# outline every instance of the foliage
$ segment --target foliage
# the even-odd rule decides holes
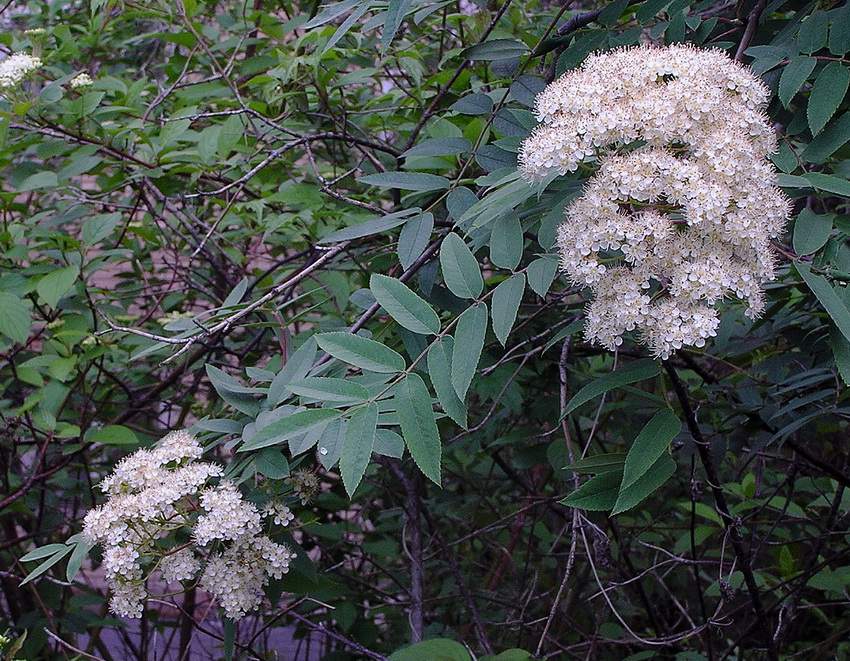
[[[786,1],[617,0],[607,3],[352,0],[330,3],[94,0],[83,4],[31,0],[6,7],[0,49],[40,57],[43,66],[0,93],[0,208],[0,416],[0,526],[0,624],[27,660],[73,657],[78,649],[101,658],[157,658],[165,646],[212,658],[272,658],[283,630],[303,643],[291,658],[491,659],[570,658],[624,659],[839,658],[848,653],[848,474],[846,383],[850,382],[849,103],[850,6]],[[767,114],[780,135],[779,184],[795,204],[786,243],[776,242],[779,278],[767,287],[767,311],[755,323],[725,302],[715,341],[659,362],[630,339],[614,355],[582,340],[582,313],[588,294],[559,277],[553,247],[565,206],[583,190],[587,170],[528,184],[517,172],[517,152],[535,125],[533,98],[557,75],[580,64],[589,53],[648,41],[720,48],[752,66],[774,92]],[[252,503],[283,497],[299,518],[286,539],[298,552],[291,572],[270,584],[262,610],[234,626],[194,587],[149,605],[140,624],[109,616],[99,556],[79,536],[81,517],[103,499],[96,486],[122,457],[182,427],[192,429]],[[298,500],[288,478],[293,470],[307,470],[322,481],[315,503]]]

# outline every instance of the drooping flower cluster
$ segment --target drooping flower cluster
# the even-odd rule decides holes
[[[7,89],[15,86],[29,74],[42,66],[42,59],[23,53],[14,53],[9,56],[0,62],[0,89]]]
[[[238,619],[259,605],[269,577],[280,578],[296,554],[288,547],[261,533],[261,515],[254,505],[245,501],[234,483],[222,479],[216,486],[209,486],[210,479],[223,476],[223,469],[215,464],[196,461],[202,455],[202,448],[195,438],[184,430],[168,434],[154,450],[142,449],[120,461],[111,475],[100,483],[109,500],[85,516],[83,533],[88,542],[104,546],[103,565],[112,593],[109,609],[121,616],[140,617],[148,594],[146,583],[152,571],[158,570],[164,582],[170,584],[199,579],[201,586],[220,600],[228,618]],[[285,506],[272,505],[271,509],[282,512]]]
[[[769,90],[755,75],[720,51],[707,51],[682,45],[665,48],[646,46],[593,55],[579,69],[567,73],[538,95],[534,108],[541,123],[521,147],[520,165],[528,180],[572,172],[582,164],[598,168],[582,194],[566,208],[566,221],[559,227],[558,240],[562,268],[576,284],[591,286],[596,298],[587,308],[586,337],[612,350],[621,344],[623,333],[637,328],[655,355],[664,358],[683,345],[703,346],[720,322],[714,304],[727,295],[741,298],[753,319],[763,311],[764,301],[760,285],[774,275],[774,254],[769,240],[782,232],[788,213],[788,201],[775,185],[775,171],[767,156],[776,150],[775,134],[762,110],[769,98]]]

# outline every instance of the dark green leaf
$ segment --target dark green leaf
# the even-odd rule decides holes
[[[850,140],[850,112],[846,112],[833,122],[816,136],[806,147],[801,154],[801,158],[810,163],[815,163],[823,161],[844,145]]]
[[[294,413],[271,423],[259,430],[239,447],[240,452],[276,445],[280,445],[292,438],[306,433],[316,426],[326,424],[330,421],[341,416],[341,412],[334,409],[309,409]]]
[[[532,290],[540,296],[545,297],[554,279],[558,269],[558,258],[553,255],[540,258],[532,262],[526,271],[528,283]]]
[[[529,107],[533,106],[536,96],[545,88],[546,84],[544,80],[538,76],[527,74],[522,74],[512,83],[510,89],[511,95],[515,100],[524,105]],[[619,0],[627,2],[630,0]]]
[[[822,191],[836,194],[841,196],[850,197],[850,182],[840,177],[813,172],[814,173],[806,173],[803,177],[814,187]]]
[[[517,154],[493,145],[486,145],[479,148],[476,152],[476,162],[486,171],[491,172],[508,167],[516,167],[518,160]]]
[[[813,254],[823,247],[831,234],[833,227],[831,215],[819,215],[805,207],[797,217],[794,224],[793,245],[795,252],[800,256]]]
[[[810,15],[801,23],[797,36],[797,45],[800,52],[806,54],[811,54],[826,46],[828,27],[828,18],[826,12],[822,11],[816,11]]]
[[[488,319],[488,310],[486,304],[482,302],[466,310],[459,318],[455,333],[455,338],[451,363],[451,379],[456,392],[461,401],[465,401],[465,396],[473,378],[483,349]]]
[[[318,440],[318,450],[319,460],[326,469],[333,467],[339,459],[348,421],[344,419],[332,420],[323,430]]]
[[[405,362],[402,356],[388,347],[372,340],[348,333],[340,332],[322,333],[315,336],[318,345],[329,354],[338,359],[365,370],[381,373],[393,373],[405,370]]]
[[[845,385],[850,385],[850,343],[838,329],[834,324],[830,324],[830,343],[833,353],[837,369]]]
[[[421,377],[414,373],[409,373],[396,388],[395,400],[404,440],[411,455],[423,474],[436,484],[440,485],[440,470],[441,446],[430,395]]]
[[[376,403],[372,403],[367,406],[359,409],[351,416],[345,433],[340,456],[340,473],[346,490],[349,496],[353,495],[362,478],[369,461],[374,444],[377,425],[378,407]]]
[[[403,455],[404,449],[404,442],[401,436],[391,430],[379,428],[376,433],[373,450],[376,454],[400,459]]]
[[[83,243],[93,246],[108,237],[114,230],[123,217],[121,213],[116,212],[107,214],[98,214],[89,218],[83,223],[81,236]]]
[[[452,375],[451,362],[454,346],[454,340],[450,335],[436,340],[430,348],[427,357],[428,372],[440,403],[444,411],[459,425],[463,428],[467,427],[466,417],[467,413],[465,404],[458,396],[452,382]]]
[[[815,295],[845,338],[850,342],[850,311],[824,277],[811,273],[809,265],[799,262],[794,262],[794,267]]]
[[[451,182],[444,177],[420,172],[387,172],[367,175],[358,179],[359,183],[387,188],[393,188],[416,191],[426,191],[443,190],[449,188]]]
[[[7,292],[0,292],[0,334],[4,335],[14,341],[22,344],[26,342],[29,336],[32,323],[29,309],[19,297]]]
[[[357,6],[363,0],[343,0],[343,1],[324,6],[322,11],[309,21],[303,25],[303,29],[311,29],[323,25],[332,21]]]
[[[834,13],[829,33],[829,49],[832,54],[839,56],[845,55],[850,49],[850,3],[846,3]]]
[[[816,58],[800,56],[790,60],[783,70],[780,78],[778,94],[780,101],[787,107],[791,100],[800,89],[814,69],[817,62]]]
[[[397,248],[397,252],[402,268],[407,269],[420,257],[427,246],[434,228],[434,218],[432,213],[428,212],[416,216],[407,222],[403,227],[400,233]]]
[[[461,52],[461,57],[470,60],[500,60],[516,58],[529,53],[530,49],[523,43],[517,40],[509,39],[495,39],[470,47]]]
[[[519,218],[515,212],[507,212],[496,219],[493,225],[490,242],[490,255],[491,261],[494,265],[514,271],[519,263],[523,252],[523,233]]]
[[[381,56],[386,55],[390,45],[393,40],[404,17],[412,4],[412,0],[390,0],[387,9],[382,36],[381,47]]]
[[[373,274],[370,279],[370,288],[377,301],[395,321],[412,332],[422,334],[434,334],[439,333],[441,324],[438,315],[426,302],[399,280],[380,274]]]
[[[561,415],[561,419],[583,404],[610,390],[626,385],[657,376],[660,370],[660,363],[655,360],[646,358],[630,363],[613,372],[600,377],[581,389],[569,402]]]
[[[433,138],[425,140],[402,153],[399,157],[428,156],[433,156],[456,155],[468,152],[472,147],[472,142],[466,138],[460,137],[447,137],[445,138]]]
[[[287,396],[286,386],[289,382],[304,379],[315,361],[318,349],[315,338],[311,337],[296,351],[290,356],[283,367],[270,384],[268,394],[269,403],[274,406],[280,403]]]
[[[570,471],[576,473],[582,473],[599,474],[615,470],[622,472],[627,454],[623,453],[608,453],[581,459],[565,467],[564,470]]]
[[[488,95],[481,93],[477,93],[463,97],[450,106],[449,110],[466,115],[477,115],[490,114],[494,107],[494,102]]]
[[[681,420],[670,410],[665,408],[658,411],[644,427],[633,442],[625,461],[624,472],[620,490],[623,491],[642,478],[657,460],[661,456],[668,453],[670,444],[681,430]]]
[[[449,233],[441,246],[440,255],[440,261],[446,285],[452,293],[461,298],[477,298],[483,290],[483,280],[477,260],[461,237],[454,233]]]
[[[369,393],[363,385],[346,379],[326,377],[313,377],[304,379],[291,381],[287,385],[287,389],[300,396],[327,402],[332,402],[337,405],[343,404],[347,405],[361,403],[369,398]]]
[[[321,239],[320,244],[340,242],[381,233],[405,223],[413,216],[420,213],[421,209],[417,207],[379,217],[373,218],[353,226],[344,228],[336,231]]]
[[[619,490],[619,486],[622,476],[622,472],[618,470],[612,470],[600,474],[590,479],[573,492],[559,502],[563,505],[580,509],[592,511],[602,511],[612,509],[616,503]]]
[[[674,474],[676,467],[675,461],[665,452],[655,462],[640,478],[620,491],[611,513],[613,515],[623,512],[633,507],[642,501],[661,486]]]
[[[497,338],[504,346],[515,321],[525,288],[526,281],[525,274],[520,272],[499,284],[493,292],[491,313],[493,330]]]
[[[850,85],[850,70],[839,62],[830,62],[822,70],[813,84],[809,99],[807,111],[808,123],[813,135],[817,135],[831,118],[834,114],[843,100]]]

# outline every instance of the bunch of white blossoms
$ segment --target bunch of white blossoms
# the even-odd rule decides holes
[[[0,89],[4,89],[13,87],[21,81],[29,74],[42,66],[42,59],[23,53],[14,53],[9,56],[0,62]]]
[[[111,475],[100,484],[109,497],[106,502],[85,516],[83,533],[87,542],[104,546],[103,563],[112,594],[110,609],[119,616],[140,617],[148,594],[146,583],[151,573],[158,570],[166,584],[198,579],[202,588],[216,596],[230,619],[239,619],[262,603],[264,586],[271,577],[280,578],[287,570],[295,555],[291,549],[261,533],[261,518],[278,514],[276,520],[292,521],[290,516],[280,517],[286,506],[270,504],[262,515],[253,504],[245,501],[234,483],[222,479],[216,486],[208,486],[210,479],[223,476],[222,468],[215,464],[196,461],[202,455],[202,448],[195,438],[184,430],[169,433],[154,450],[142,449],[120,461]]]
[[[771,92],[751,71],[721,52],[678,45],[665,48],[643,46],[590,56],[579,69],[566,73],[537,96],[534,109],[540,124],[520,148],[520,165],[528,181],[575,171],[581,163],[598,168],[581,195],[568,206],[557,236],[562,268],[575,284],[591,286],[596,299],[587,307],[586,336],[612,350],[622,343],[622,333],[638,329],[655,356],[665,358],[684,345],[703,347],[707,338],[715,335],[720,320],[713,305],[725,296],[736,296],[746,304],[748,317],[755,318],[765,309],[761,284],[774,276],[774,253],[769,239],[782,233],[789,210],[788,200],[775,185],[775,171],[767,156],[776,151],[776,135],[763,112]]]

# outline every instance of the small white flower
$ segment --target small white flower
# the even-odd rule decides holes
[[[76,76],[71,80],[69,84],[71,88],[76,90],[88,87],[92,85],[94,81],[88,73],[82,72]]]
[[[9,88],[15,86],[29,74],[42,66],[42,59],[23,53],[13,53],[0,63],[0,88]]]

